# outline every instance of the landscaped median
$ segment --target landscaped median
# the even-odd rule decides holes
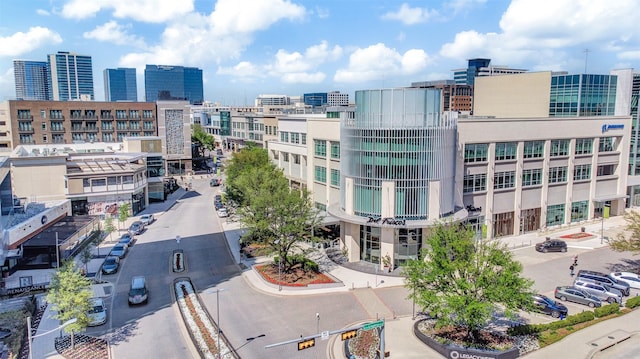
[[[211,359],[220,358],[231,359],[235,357],[226,342],[226,339],[222,336],[218,338],[218,331],[215,324],[201,304],[199,299],[195,292],[191,282],[189,278],[179,278],[174,281],[174,288],[177,302],[181,313],[190,335],[199,352],[203,358]]]

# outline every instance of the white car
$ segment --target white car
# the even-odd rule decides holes
[[[145,214],[141,216],[139,220],[144,226],[148,226],[149,224],[153,223],[155,219],[153,214]]]
[[[227,209],[223,207],[223,208],[218,209],[218,211],[217,212],[219,217],[222,218],[228,217],[228,213]]]
[[[609,275],[616,280],[628,283],[631,288],[640,289],[640,275],[634,273],[628,272],[613,272]]]
[[[107,311],[104,302],[101,298],[90,298],[89,301],[90,308],[87,314],[89,321],[88,326],[98,326],[106,323],[107,319]]]

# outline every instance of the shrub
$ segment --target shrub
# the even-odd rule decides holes
[[[304,263],[304,265],[303,265],[306,270],[314,271],[315,272],[319,272],[319,265],[313,261],[309,259],[307,259]]]
[[[618,313],[620,308],[619,304],[615,303],[611,303],[613,304],[606,305],[595,309],[594,312],[595,317],[603,317],[611,314]]]
[[[635,296],[637,297],[629,298],[626,302],[626,307],[632,309],[630,308],[634,308],[640,306],[640,296]]]

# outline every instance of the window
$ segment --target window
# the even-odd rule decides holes
[[[615,174],[615,166],[614,164],[611,164],[607,165],[599,165],[597,169],[597,176],[610,176]]]
[[[46,112],[45,110],[41,110],[40,112],[41,116],[41,118],[46,119]]]
[[[496,161],[505,160],[512,160],[516,159],[517,155],[517,143],[513,142],[509,142],[505,143],[496,143],[495,153]]]
[[[473,174],[464,176],[464,180],[463,191],[465,193],[470,193],[475,192],[486,191],[486,174]]]
[[[63,110],[50,110],[50,118],[55,119],[61,119],[63,118],[62,111]]]
[[[288,153],[284,153],[282,154],[283,162],[289,162],[289,155]]]
[[[151,110],[143,110],[143,118],[151,118],[155,117],[153,115],[153,111]]]
[[[565,205],[563,204],[556,205],[551,205],[547,207],[547,211],[546,226],[560,225],[564,223],[564,219]]]
[[[526,141],[524,144],[523,158],[540,158],[544,156],[544,141]]]
[[[494,189],[498,189],[511,188],[515,187],[515,171],[508,171],[506,172],[499,172],[495,173],[494,178]]]
[[[46,123],[44,122],[42,122],[41,127],[42,125],[42,130],[45,131],[46,131],[47,127]]]
[[[532,186],[541,185],[542,183],[542,169],[528,169],[523,171],[522,180],[523,181],[522,185],[525,186]]]
[[[289,133],[287,132],[282,131],[281,133],[280,131],[280,141],[283,142],[289,142]]]
[[[301,144],[306,145],[306,133],[302,133],[301,136]]]
[[[336,169],[331,169],[331,185],[334,186],[339,186],[340,184],[340,171]]]
[[[291,143],[298,144],[299,144],[299,133],[291,133]]]
[[[300,164],[300,155],[296,154],[294,154],[292,155],[294,164]]]
[[[581,139],[576,139],[575,155],[576,154],[578,155],[583,154],[591,154],[593,149],[593,139],[591,138],[579,138]]]
[[[130,110],[129,113],[129,117],[135,119],[139,118],[140,117],[139,115],[139,111],[137,110]]]
[[[568,167],[565,166],[561,167],[551,167],[549,170],[549,183],[562,183],[567,182],[567,168]]]
[[[341,143],[332,141],[331,144],[331,158],[334,159],[339,159],[340,157],[340,144]]]
[[[571,212],[571,222],[586,220],[588,215],[588,209],[589,201],[580,201],[578,202],[574,202],[572,203]]]
[[[119,119],[126,119],[127,117],[127,111],[125,110],[116,110],[116,118]]]
[[[464,158],[465,163],[482,162],[486,162],[487,160],[488,144],[466,144],[465,147],[465,160]]]
[[[553,157],[564,156],[568,156],[569,154],[569,140],[565,139],[560,139],[562,140],[552,140],[551,143],[550,156]]]
[[[107,118],[105,119],[112,118],[111,111],[112,110],[101,110],[100,115],[101,118]]]
[[[43,134],[42,139],[44,143],[47,143],[48,141],[47,135],[45,134]]]
[[[326,157],[326,141],[320,140],[314,140],[315,156],[322,157]]]
[[[315,181],[321,182],[322,183],[326,183],[326,168],[322,166],[315,166]]]
[[[30,110],[25,110],[17,109],[18,119],[27,119],[27,120],[31,119]]]
[[[583,180],[587,180],[591,178],[591,165],[589,164],[585,164],[583,165],[576,165],[574,169],[574,176],[573,180],[576,181]]]
[[[615,138],[613,137],[603,137],[599,139],[599,152],[611,152],[615,151]]]

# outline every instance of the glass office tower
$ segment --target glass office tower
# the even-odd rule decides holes
[[[137,102],[137,89],[136,68],[118,68],[116,69],[105,69],[103,73],[104,75],[105,101],[128,101]]]
[[[200,104],[204,102],[203,93],[203,83],[202,70],[197,68],[191,67],[156,65],[146,65],[144,74],[145,78],[145,101],[152,102],[162,100],[187,100],[192,104]]]
[[[93,75],[92,70],[92,57],[68,52],[59,52],[55,54],[48,55],[48,67],[49,91],[52,100],[59,101],[78,100],[82,98],[94,99]]]
[[[574,75],[552,75],[551,84],[549,116],[554,117],[597,116],[613,116],[615,112],[616,93],[617,83],[617,76],[611,75],[576,74]]]
[[[16,93],[16,98],[19,100],[49,100],[49,95],[47,69],[47,63],[42,61],[34,61],[14,60],[14,70]]]

